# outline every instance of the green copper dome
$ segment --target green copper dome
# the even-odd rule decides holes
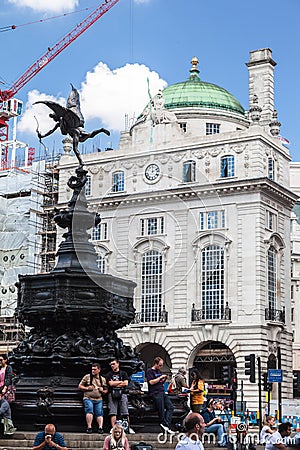
[[[169,109],[187,107],[200,107],[214,109],[219,109],[241,114],[244,116],[244,109],[238,100],[234,96],[224,89],[214,84],[202,81],[201,80],[198,75],[199,71],[197,67],[198,61],[195,57],[192,60],[192,67],[190,70],[191,75],[187,81],[174,84],[169,86],[163,90],[163,95],[165,102],[165,107]]]

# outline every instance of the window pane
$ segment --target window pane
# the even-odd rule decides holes
[[[113,186],[112,188],[113,192],[119,192],[124,191],[124,172],[120,171],[121,172],[115,172],[113,175]]]
[[[221,177],[230,177],[234,176],[234,156],[230,155],[229,155],[221,158]]]
[[[152,322],[150,321],[159,322],[159,315],[161,311],[162,293],[162,255],[157,251],[149,251],[143,255],[142,264],[142,294],[141,317],[142,322]]]
[[[89,175],[87,175],[87,180],[85,186],[85,194],[87,195],[91,195],[91,176]]]
[[[106,268],[106,264],[105,257],[101,255],[97,255],[97,265],[99,269],[100,274],[101,273],[105,273]]]
[[[274,162],[272,158],[268,158],[268,175],[269,179],[274,180]]]
[[[276,308],[276,252],[274,247],[270,247],[268,251],[268,257],[267,255],[268,261],[267,260],[268,266],[268,299],[269,309],[271,310],[275,310]]]
[[[195,181],[195,168],[196,164],[195,161],[188,161],[184,163],[183,168],[183,182],[191,182]]]
[[[202,311],[204,319],[222,319],[224,312],[224,249],[216,245],[212,245],[205,248],[202,252]]]

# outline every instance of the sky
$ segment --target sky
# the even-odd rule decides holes
[[[85,130],[90,131],[103,126],[111,131],[111,137],[102,134],[87,142],[90,148],[84,151],[95,151],[95,148],[118,147],[119,134],[125,127],[125,114],[130,124],[141,113],[148,100],[147,77],[152,96],[168,85],[186,80],[189,76],[190,62],[193,56],[197,56],[199,60],[200,79],[216,84],[226,89],[240,101],[244,108],[248,110],[248,70],[245,64],[249,59],[249,51],[269,47],[277,64],[275,68],[275,105],[281,125],[281,135],[290,141],[290,151],[294,161],[300,161],[300,88],[300,39],[299,34],[300,0],[252,0],[248,2],[239,0],[215,0],[211,2],[200,0],[119,0],[115,5],[27,83],[15,96],[24,102],[23,113],[18,122],[17,139],[36,148],[36,153],[42,152],[42,148],[36,136],[37,120],[40,132],[47,132],[55,124],[47,117],[50,111],[44,105],[32,105],[35,101],[47,99],[64,104],[70,92],[70,82],[76,87],[80,94],[82,112],[86,121]],[[0,90],[6,90],[24,73],[26,69],[91,13],[103,1],[87,0],[0,0],[0,39],[1,43]],[[43,141],[52,152],[61,149],[61,135],[57,132]]]

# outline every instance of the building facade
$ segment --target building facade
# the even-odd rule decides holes
[[[250,408],[257,408],[257,387],[250,384],[244,373],[246,355],[254,353],[261,358],[262,370],[282,367],[284,375],[281,394],[286,398],[292,397],[292,343],[290,263],[290,214],[297,196],[290,191],[289,169],[290,159],[289,151],[278,138],[280,127],[274,107],[274,62],[270,48],[250,52],[249,71],[249,111],[245,111],[236,98],[223,88],[200,80],[197,58],[193,58],[188,80],[168,87],[154,96],[131,129],[121,133],[119,149],[84,156],[84,163],[88,173],[87,196],[91,210],[101,213],[102,222],[90,232],[98,255],[99,271],[130,279],[137,283],[135,294],[136,320],[118,333],[124,341],[140,352],[147,366],[157,354],[163,357],[167,368],[172,371],[182,366],[199,368],[204,378],[214,385],[222,384],[222,368],[226,365],[236,369],[238,378],[244,385],[244,396]],[[61,158],[59,204],[65,205],[70,194],[65,188],[67,180],[76,166],[76,158],[66,155]]]

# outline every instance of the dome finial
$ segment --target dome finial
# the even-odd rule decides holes
[[[193,79],[198,78],[199,70],[197,66],[199,62],[197,57],[195,56],[194,56],[191,61],[192,67],[190,69],[190,79]]]

